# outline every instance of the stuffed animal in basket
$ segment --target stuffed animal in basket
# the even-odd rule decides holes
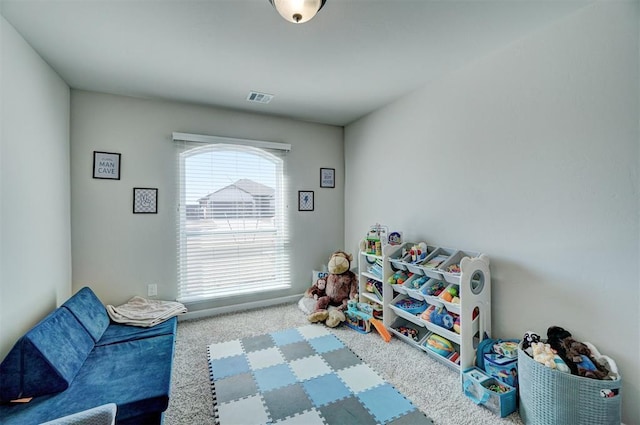
[[[351,262],[353,258],[350,254],[342,251],[336,251],[331,256],[329,260],[328,267],[329,274],[324,285],[324,296],[318,290],[322,283],[317,282],[304,293],[308,297],[318,298],[317,299],[314,311],[308,316],[308,320],[313,323],[319,322],[323,322],[330,327],[336,327],[342,322],[346,320],[343,312],[347,309],[348,301],[352,299],[357,299],[358,291],[358,280],[354,273],[350,271]],[[330,309],[331,305],[336,308]]]
[[[548,343],[557,353],[568,366],[572,374],[587,377],[594,379],[608,379],[609,371],[596,360],[592,355],[591,351],[586,344],[575,340],[572,336],[570,332],[558,326],[552,326],[547,330]]]
[[[555,354],[550,345],[542,342],[534,342],[530,344],[532,350],[533,358],[537,362],[554,369],[556,368],[556,364],[554,360]]]

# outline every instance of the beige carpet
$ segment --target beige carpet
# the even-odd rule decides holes
[[[214,424],[212,397],[207,359],[207,346],[214,342],[226,341],[303,325],[308,323],[305,316],[295,303],[196,320],[179,322],[169,407],[165,415],[164,425],[201,425]],[[381,376],[402,393],[437,424],[448,425],[523,424],[516,412],[503,420],[485,409],[474,404],[462,394],[459,374],[429,358],[427,354],[396,339],[387,344],[375,332],[364,335],[345,327],[334,329],[336,335]]]

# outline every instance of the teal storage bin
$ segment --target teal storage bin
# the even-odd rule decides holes
[[[517,389],[518,387],[518,379],[517,375],[518,371],[518,358],[510,358],[496,354],[484,354],[484,368],[487,374]]]
[[[599,380],[563,373],[545,366],[535,361],[519,347],[518,354],[519,390],[520,394],[519,413],[525,425],[554,425],[561,424],[584,425],[621,425],[622,377],[615,380]]]
[[[463,390],[465,395],[475,403],[484,407],[501,417],[505,417],[516,411],[516,403],[517,397],[515,388],[488,375],[482,370],[476,367],[466,369],[463,373]],[[494,386],[498,386],[505,392],[498,392],[491,390]]]

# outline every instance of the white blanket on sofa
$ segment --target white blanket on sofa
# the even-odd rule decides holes
[[[111,319],[115,322],[123,324],[145,327],[150,327],[163,322],[173,317],[187,312],[186,307],[181,303],[174,301],[150,300],[138,296],[134,296],[125,304],[115,307],[111,305],[106,306],[107,311]]]

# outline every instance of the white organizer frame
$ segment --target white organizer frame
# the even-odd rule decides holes
[[[476,350],[477,343],[485,337],[491,337],[491,283],[490,260],[486,254],[440,247],[428,246],[428,255],[420,264],[411,264],[398,260],[403,248],[409,249],[415,243],[406,243],[402,245],[386,245],[382,247],[382,255],[371,254],[361,249],[358,256],[359,302],[375,302],[383,307],[383,324],[396,337],[423,351],[432,358],[459,372],[462,380],[462,371],[475,364]],[[407,270],[440,280],[447,285],[458,285],[460,304],[452,304],[436,297],[420,294],[397,285],[391,285],[387,283],[390,276],[403,267]],[[444,306],[447,310],[460,316],[460,334],[423,320],[417,315],[413,316],[391,305],[398,294],[405,294],[438,306]],[[456,345],[459,351],[459,364],[453,363],[446,358],[431,351],[422,345],[431,332],[440,335],[448,339]],[[392,326],[398,320],[404,320],[419,327],[420,340],[416,342],[395,330]],[[446,252],[450,258],[440,265],[443,268],[425,269],[420,266],[435,256]],[[382,300],[365,290],[368,279],[374,279],[382,283]],[[382,261],[382,278],[367,271],[368,266],[375,260]],[[460,262],[461,273],[457,274],[447,272],[444,267]],[[473,311],[477,306],[479,315],[473,320]]]

